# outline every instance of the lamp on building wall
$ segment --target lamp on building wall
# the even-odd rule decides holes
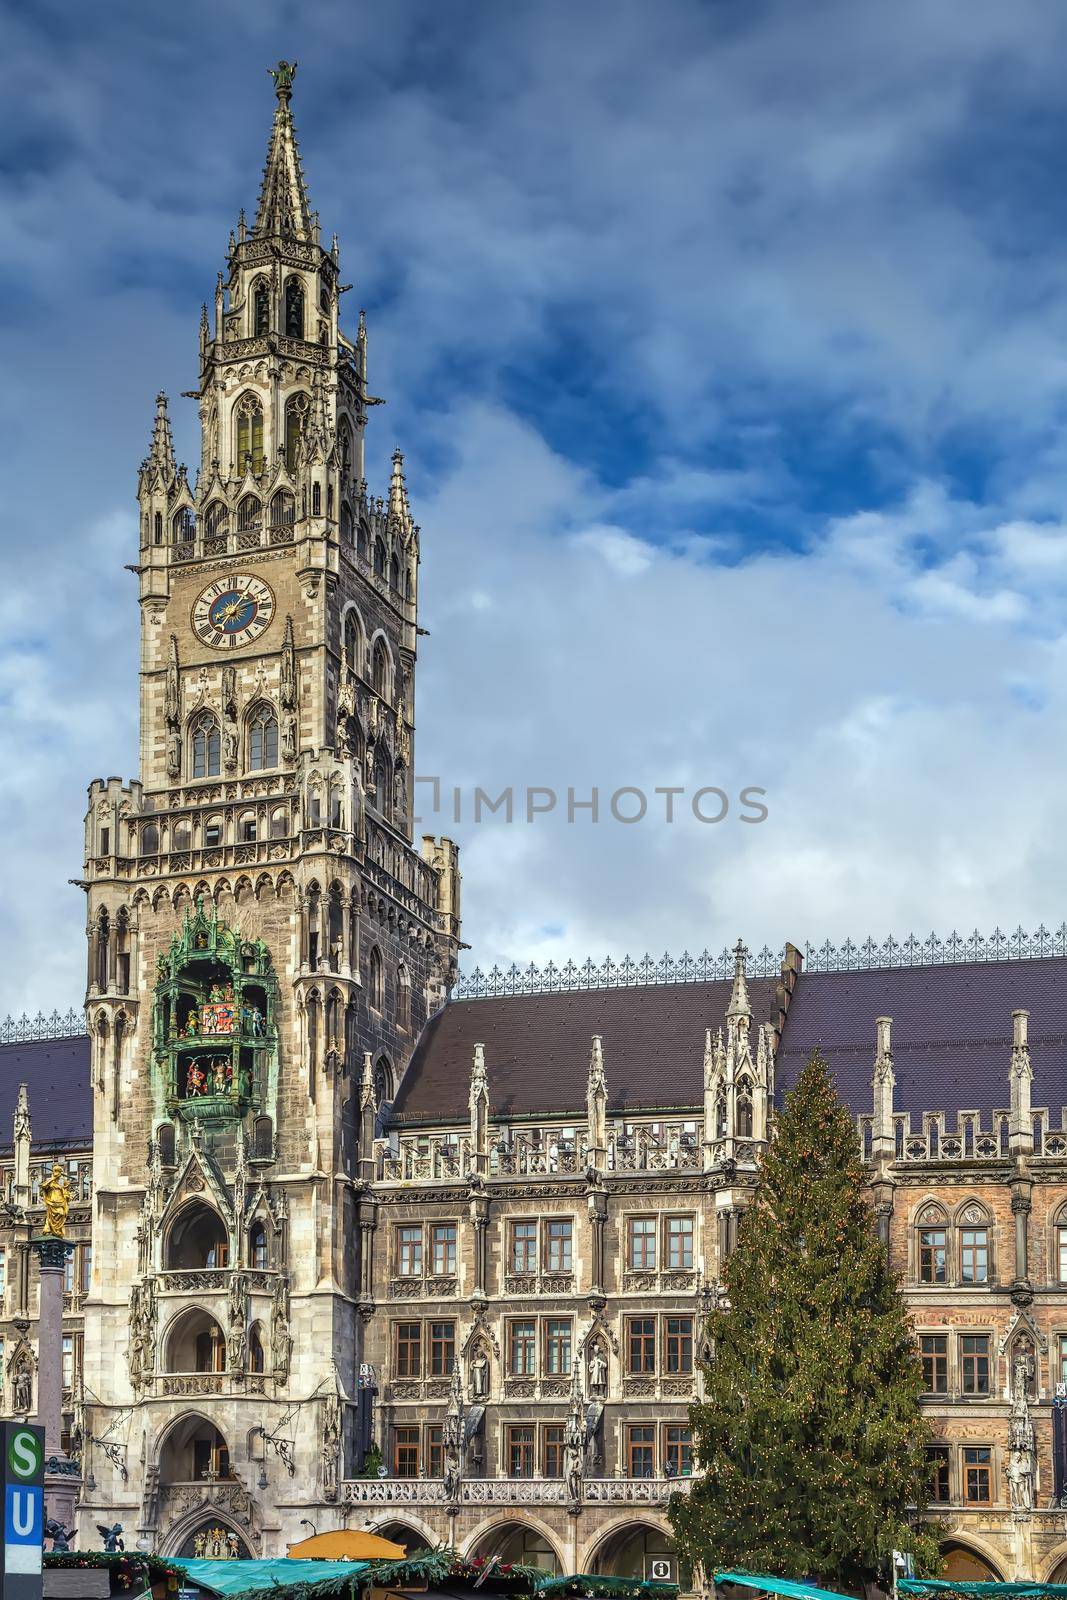
[[[315,1524],[307,1518],[302,1518],[298,1520],[300,1526],[304,1526],[310,1529],[310,1536],[317,1536],[317,1529]]]

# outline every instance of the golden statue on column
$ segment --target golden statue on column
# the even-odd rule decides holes
[[[64,1239],[72,1193],[70,1185],[59,1163],[54,1162],[49,1176],[41,1186],[40,1192],[45,1208],[46,1218],[42,1232],[43,1236]]]

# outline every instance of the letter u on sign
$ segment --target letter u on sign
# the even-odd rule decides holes
[[[32,1574],[41,1572],[43,1536],[43,1488],[9,1484],[5,1488],[4,1525],[4,1574]]]

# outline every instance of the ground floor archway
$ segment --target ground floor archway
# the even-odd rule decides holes
[[[419,1550],[433,1547],[438,1541],[426,1531],[421,1531],[412,1524],[396,1520],[383,1523],[374,1527],[373,1532],[377,1535],[404,1547],[406,1553],[409,1557]]]
[[[177,1553],[177,1557],[217,1559],[249,1559],[253,1554],[246,1543],[234,1529],[220,1519],[209,1517],[188,1533]]]
[[[595,1575],[655,1580],[677,1583],[685,1590],[692,1588],[692,1574],[690,1564],[680,1561],[673,1536],[655,1524],[632,1519],[608,1534],[593,1551],[588,1563],[588,1570]]]
[[[552,1538],[535,1522],[501,1521],[474,1537],[467,1550],[467,1558],[496,1558],[502,1565],[521,1564],[536,1567],[544,1571],[564,1575],[564,1564]]]
[[[947,1541],[941,1548],[944,1563],[943,1578],[971,1581],[1003,1581],[1001,1572],[982,1554],[968,1544],[956,1541]]]

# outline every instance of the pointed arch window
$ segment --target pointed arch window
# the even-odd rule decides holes
[[[411,984],[409,975],[406,968],[402,964],[397,973],[397,1026],[403,1029],[410,1030],[411,1024]]]
[[[272,499],[271,506],[271,527],[284,527],[293,525],[295,521],[295,498],[288,490],[279,490]]]
[[[192,778],[201,778],[219,775],[221,770],[221,739],[219,725],[215,717],[209,713],[204,713],[194,721],[191,740],[192,762]]]
[[[982,1284],[988,1281],[990,1274],[990,1236],[989,1217],[979,1205],[972,1203],[963,1208],[958,1220],[959,1244],[959,1271],[961,1284]]]
[[[262,525],[262,504],[256,496],[250,494],[245,496],[239,504],[238,513],[238,531],[241,533],[258,532]]]
[[[374,557],[373,564],[375,574],[384,579],[386,571],[387,559],[387,554],[384,542],[381,538],[377,537],[374,544]]]
[[[160,839],[159,827],[155,824],[149,824],[142,829],[140,843],[140,855],[145,856],[154,856],[159,853]]]
[[[252,1224],[249,1233],[249,1264],[255,1270],[266,1270],[269,1265],[269,1257],[266,1228],[262,1220],[258,1220]]]
[[[347,504],[342,503],[340,514],[340,530],[342,541],[347,545],[352,545],[354,526],[352,513]]]
[[[380,750],[375,758],[374,769],[374,804],[380,815],[389,819],[391,813],[391,780],[388,757]]]
[[[291,276],[287,281],[285,289],[285,332],[287,337],[300,339],[304,337],[305,315],[305,299],[303,287],[299,279]]]
[[[368,961],[368,1000],[371,1007],[379,1011],[383,1010],[384,983],[382,958],[379,949],[375,946],[371,949]]]
[[[296,474],[302,433],[309,410],[309,399],[306,393],[301,392],[291,396],[286,403],[284,417],[284,446],[286,467],[290,474]]]
[[[211,503],[205,512],[205,532],[208,537],[223,535],[227,532],[228,518],[228,509],[224,502],[216,500]]]
[[[945,1284],[948,1280],[948,1251],[949,1237],[947,1216],[939,1206],[929,1205],[922,1210],[918,1218],[917,1249],[918,1279],[922,1283],[934,1283]]]
[[[269,706],[258,706],[253,712],[248,723],[248,766],[251,771],[264,770],[278,765],[278,720]]]
[[[157,510],[154,515],[154,543],[161,544],[163,540],[163,520],[162,513]]]
[[[362,677],[363,667],[363,651],[361,630],[355,613],[350,610],[346,615],[344,625],[344,648],[349,670]]]
[[[246,394],[238,403],[236,414],[236,468],[238,476],[242,475],[250,464],[253,474],[261,473],[265,466],[264,452],[263,411],[260,402],[254,395]]]
[[[252,333],[254,337],[260,337],[266,335],[270,329],[270,292],[268,283],[262,279],[257,282],[253,294],[253,324]]]
[[[253,1325],[249,1335],[248,1353],[249,1359],[249,1371],[255,1374],[262,1374],[265,1369],[265,1354],[259,1324]]]
[[[373,689],[382,699],[388,699],[390,695],[390,661],[388,649],[383,639],[379,638],[375,644],[373,655],[372,672]]]
[[[394,553],[390,558],[389,563],[389,582],[392,589],[399,591],[400,585],[400,568],[399,561]]]
[[[174,515],[172,522],[172,536],[175,543],[186,542],[195,538],[195,516],[192,508],[186,506],[180,508]]]

